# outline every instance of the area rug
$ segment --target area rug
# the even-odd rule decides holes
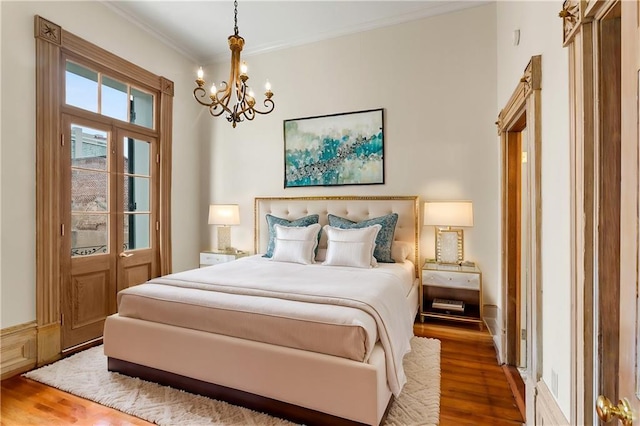
[[[33,371],[23,374],[26,377],[160,425],[240,425],[244,426],[255,425],[278,426],[293,425],[293,423],[261,413],[205,397],[108,371],[102,346],[97,346]],[[408,380],[399,396],[393,403],[385,423],[390,426],[427,425],[437,425],[439,421],[440,393],[440,341],[435,339],[413,337],[411,343],[412,351],[405,357],[404,366]]]

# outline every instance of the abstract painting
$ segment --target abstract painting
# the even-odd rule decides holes
[[[285,172],[285,187],[328,186],[366,184],[384,184],[384,162],[383,109],[376,109],[346,113],[286,120],[284,122]]]

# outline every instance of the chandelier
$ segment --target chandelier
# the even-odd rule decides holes
[[[232,123],[234,129],[237,123],[246,120],[253,120],[256,114],[267,114],[274,110],[274,103],[271,99],[273,95],[269,81],[265,84],[265,99],[262,104],[267,108],[262,111],[255,108],[256,101],[254,93],[247,84],[248,77],[246,63],[239,61],[244,44],[244,39],[238,34],[237,15],[237,0],[234,0],[234,34],[228,37],[228,41],[231,52],[231,65],[229,82],[222,81],[221,88],[217,89],[215,84],[212,85],[208,99],[204,87],[205,83],[202,67],[198,70],[196,82],[197,86],[194,90],[194,97],[198,103],[209,108],[210,115],[217,117],[226,112],[228,121]]]

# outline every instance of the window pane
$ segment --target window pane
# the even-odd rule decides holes
[[[131,87],[127,84],[104,75],[100,78],[99,73],[74,63],[66,61],[66,103],[98,114],[98,100],[100,91],[100,114],[120,120],[130,122],[150,129],[154,129],[154,95],[145,91]]]
[[[149,176],[150,162],[150,144],[145,141],[138,140],[131,138],[124,138],[125,165],[124,169],[126,173],[132,174]]]
[[[142,211],[146,212],[150,211],[150,207],[149,178],[143,177],[137,177],[125,176],[125,189],[124,210],[129,212]]]
[[[153,105],[154,99],[153,95],[131,87],[131,118],[130,122],[147,128],[154,129],[153,115]]]
[[[101,114],[107,116],[123,121],[127,121],[127,107],[128,89],[127,85],[103,75],[102,80],[101,105]]]
[[[108,167],[107,157],[108,147],[107,133],[102,131],[76,125],[72,125],[71,130],[71,153],[72,167],[78,167],[106,171]]]
[[[124,226],[125,250],[141,249],[150,247],[150,214],[124,214]]]
[[[66,62],[65,85],[66,104],[74,106],[93,112],[98,112],[98,73],[70,62]]]
[[[71,208],[72,212],[104,212],[108,211],[108,173],[102,172],[95,172],[76,169],[72,169],[71,188]]]
[[[108,215],[104,214],[98,214],[83,213],[79,214],[72,214],[71,221],[71,256],[83,256],[95,254],[103,254],[109,252],[108,243]]]

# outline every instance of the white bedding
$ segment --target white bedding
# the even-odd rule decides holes
[[[371,269],[329,266],[317,264],[305,265],[272,261],[257,255],[213,267],[191,270],[153,279],[148,283],[157,287],[164,285],[199,289],[218,292],[221,296],[216,303],[228,303],[228,309],[248,309],[245,302],[240,302],[241,296],[261,296],[251,298],[256,303],[249,309],[264,309],[272,312],[278,309],[277,303],[287,304],[290,315],[301,315],[314,321],[326,321],[326,310],[307,309],[311,304],[334,305],[337,313],[343,306],[350,310],[359,309],[374,318],[376,330],[371,331],[372,323],[368,321],[361,321],[363,327],[373,333],[368,345],[374,346],[376,333],[385,349],[387,364],[388,386],[397,397],[406,381],[401,359],[411,350],[409,342],[413,334],[413,309],[408,304],[406,296],[410,291],[414,281],[414,265],[409,262],[397,264],[383,264]],[[144,291],[144,284],[123,291],[119,295]],[[296,304],[291,301],[304,302],[304,313],[289,309]],[[340,321],[349,321],[349,317],[336,313]]]

